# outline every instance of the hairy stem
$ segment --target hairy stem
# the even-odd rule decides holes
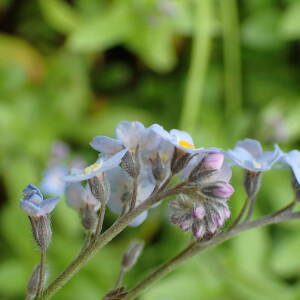
[[[245,213],[246,212],[251,201],[250,197],[247,197],[241,210],[239,214],[232,224],[230,225],[228,229],[231,229],[237,225],[242,219]]]
[[[206,75],[210,57],[211,43],[212,33],[211,35],[212,21],[212,0],[195,0],[195,13],[194,36],[191,53],[191,57],[189,71],[188,71],[186,87],[184,96],[183,105],[180,123],[180,127],[192,132],[194,132],[200,107],[206,80]]]
[[[219,244],[242,232],[258,227],[278,223],[289,220],[296,219],[300,219],[300,212],[285,214],[287,213],[279,214],[275,215],[273,214],[263,217],[251,222],[246,222],[238,225],[230,230],[225,231],[220,233],[210,240],[201,242],[195,241],[190,244],[176,256],[170,260],[164,263],[160,266],[153,272],[144,279],[134,286],[127,294],[124,299],[128,300],[133,299],[152,284],[159,279],[160,279],[176,268],[179,265],[184,262],[189,258],[211,247]]]
[[[98,220],[95,233],[95,239],[98,239],[101,234],[102,229],[103,225],[104,219],[106,208],[106,203],[101,203],[101,206],[99,212]]]
[[[130,204],[130,210],[133,210],[135,208],[136,204],[137,196],[138,180],[138,176],[135,176],[133,179],[133,187],[132,198]]]
[[[146,210],[155,203],[165,198],[178,194],[185,183],[186,182],[182,182],[174,187],[160,193],[153,195],[140,205],[130,212],[126,214],[117,220],[111,227],[101,234],[99,238],[96,242],[91,244],[75,258],[65,270],[55,279],[38,299],[49,299],[79,271],[97,252],[97,251],[103,247],[122,231],[123,231],[130,222],[144,211]]]
[[[120,287],[122,284],[125,273],[124,269],[122,267],[119,272],[118,276],[116,280],[115,287],[116,288]]]
[[[39,278],[39,280],[37,290],[37,298],[41,295],[43,288],[45,280],[46,268],[46,249],[41,249],[40,255],[41,253],[40,260]]]

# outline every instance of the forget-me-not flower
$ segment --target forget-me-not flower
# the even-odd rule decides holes
[[[285,153],[282,152],[282,156],[280,160],[282,162],[290,166],[290,168],[291,168],[298,185],[300,185],[300,151],[296,150],[292,150],[291,152]]]
[[[166,131],[163,127],[157,124],[154,124],[148,128],[154,131],[154,132],[160,136],[166,141],[167,141],[180,150],[184,152],[192,153],[200,149],[195,149],[195,146],[192,137],[186,132],[175,129],[170,130],[170,132]]]
[[[247,139],[238,142],[233,150],[228,150],[226,153],[228,158],[233,161],[233,163],[247,170],[254,172],[262,172],[271,169],[274,163],[278,162],[282,154],[281,153],[280,149],[276,144],[274,151],[269,151],[263,152],[262,146],[258,141],[251,139]]]
[[[71,170],[71,174],[63,177],[63,180],[67,182],[77,182],[90,179],[91,178],[101,173],[105,172],[118,166],[120,163],[123,157],[127,151],[128,150],[124,149],[109,157],[101,157],[93,164],[89,166],[82,170],[78,169],[73,169]]]
[[[29,184],[23,191],[23,198],[20,202],[20,206],[29,216],[34,217],[38,217],[46,215],[52,212],[55,207],[59,201],[58,197],[54,198],[44,199],[44,198],[42,194],[38,188],[31,184]]]
[[[109,200],[107,204],[111,211],[117,214],[120,214],[125,211],[132,198],[133,180],[122,168],[118,167],[110,170],[107,173],[107,177],[111,187]],[[137,206],[147,199],[153,191],[155,184],[153,177],[151,173],[151,170],[146,168],[140,175],[138,179],[138,183],[136,201],[136,206]],[[148,212],[146,211],[135,218],[135,220],[129,225],[134,226],[138,226],[147,218]]]
[[[132,122],[122,121],[116,126],[116,139],[104,136],[96,136],[90,143],[91,147],[105,155],[111,156],[118,152],[122,151],[125,148],[130,151],[135,151],[138,145],[141,147],[142,142],[145,141],[143,138],[146,132],[146,129],[143,124],[137,121]]]

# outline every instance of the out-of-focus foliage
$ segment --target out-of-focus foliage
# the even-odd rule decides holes
[[[50,156],[50,150],[54,142],[60,140],[71,146],[73,159],[80,154],[86,162],[92,162],[97,154],[87,145],[94,135],[112,135],[114,126],[121,120],[140,120],[147,125],[156,122],[170,128],[177,127],[181,112],[190,56],[191,43],[195,30],[194,8],[197,1],[213,1],[213,26],[211,33],[213,40],[203,99],[194,136],[199,146],[232,147],[237,139],[247,137],[260,139],[267,148],[277,141],[284,150],[300,147],[300,4],[298,0],[238,0],[238,6],[242,76],[242,110],[238,113],[225,115],[223,50],[222,21],[220,14],[220,0],[117,0],[113,1],[85,0],[46,0],[32,1],[0,0],[0,239],[0,299],[23,299],[26,282],[38,259],[38,252],[33,243],[27,218],[18,207],[22,189],[29,183],[39,184]],[[253,231],[242,235],[209,252],[199,255],[147,291],[141,298],[145,300],[164,299],[176,300],[255,299],[300,299],[300,247],[299,222],[290,222],[283,225]],[[190,239],[167,221],[167,204],[150,212],[150,218],[139,228],[129,229],[98,254],[70,283],[55,296],[56,300],[98,299],[113,285],[118,271],[122,251],[134,236],[146,240],[146,248],[137,266],[127,275],[126,284],[130,285],[143,277],[152,268],[178,252]],[[53,241],[49,251],[50,279],[57,275],[78,252],[83,239],[83,234],[78,216],[61,201],[53,215]],[[282,207],[293,198],[288,171],[272,171],[264,176],[262,190],[258,199],[257,216]],[[230,203],[234,215],[241,206],[245,194],[240,187]],[[241,172],[235,172],[234,185],[241,186],[243,181]],[[114,216],[108,215],[104,226],[112,223]],[[231,89],[236,89],[235,82],[231,82]]]

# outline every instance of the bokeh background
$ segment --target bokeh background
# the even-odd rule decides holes
[[[95,135],[113,135],[116,124],[121,120],[138,120],[147,125],[158,122],[167,128],[181,128],[192,133],[198,147],[218,146],[227,149],[233,147],[237,140],[247,137],[259,139],[270,150],[276,142],[285,150],[300,148],[300,0],[75,0],[0,0],[0,253],[0,300],[23,299],[27,279],[38,260],[39,253],[32,239],[28,219],[18,207],[22,189],[29,183],[43,186],[46,193],[55,194],[60,192],[58,176],[67,166],[94,162],[98,154],[87,145]],[[300,222],[294,221],[245,233],[194,258],[144,293],[139,299],[144,300],[217,300],[265,300],[300,299]],[[168,205],[162,205],[151,212],[146,222],[138,228],[129,228],[100,253],[53,298],[59,300],[99,299],[114,283],[119,268],[121,253],[135,236],[146,241],[146,248],[138,264],[127,276],[125,282],[128,286],[141,279],[154,267],[174,255],[187,244],[190,238],[168,222]],[[53,241],[49,250],[50,279],[56,276],[78,252],[84,236],[78,216],[61,201],[53,215]],[[264,175],[262,189],[259,195],[256,216],[281,208],[293,198],[289,171],[273,171]],[[237,191],[229,204],[236,215],[246,196],[242,188],[242,172],[234,170],[234,184]],[[104,227],[110,226],[116,216],[108,213]]]

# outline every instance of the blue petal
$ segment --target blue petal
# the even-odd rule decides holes
[[[59,197],[54,197],[56,198],[50,198],[45,200],[39,205],[41,210],[41,213],[44,214],[48,214],[53,211],[53,210],[58,203],[60,199]]]
[[[85,190],[81,184],[77,182],[73,183],[74,182],[70,183],[67,183],[65,189],[65,197],[67,205],[74,209],[78,210],[84,206],[84,198]]]
[[[123,148],[122,143],[118,140],[103,136],[97,136],[91,141],[90,145],[91,147],[100,152],[107,154],[114,154],[122,150]]]
[[[134,150],[139,143],[145,133],[145,128],[143,124],[137,121],[133,122],[121,121],[118,125],[116,129],[116,137],[122,142],[124,146],[132,150]]]
[[[257,157],[262,154],[263,151],[262,148],[261,144],[257,141],[252,139],[244,139],[244,140],[237,142],[236,147],[238,147],[246,149],[253,157]]]
[[[35,186],[31,184],[29,184],[23,191],[24,198],[28,198],[29,197],[33,194],[37,194],[42,200],[43,198],[43,196],[40,190]]]
[[[34,203],[31,202],[27,200],[24,199],[20,201],[20,206],[22,210],[26,212],[29,216],[36,217],[43,215],[43,214],[40,207]]]

